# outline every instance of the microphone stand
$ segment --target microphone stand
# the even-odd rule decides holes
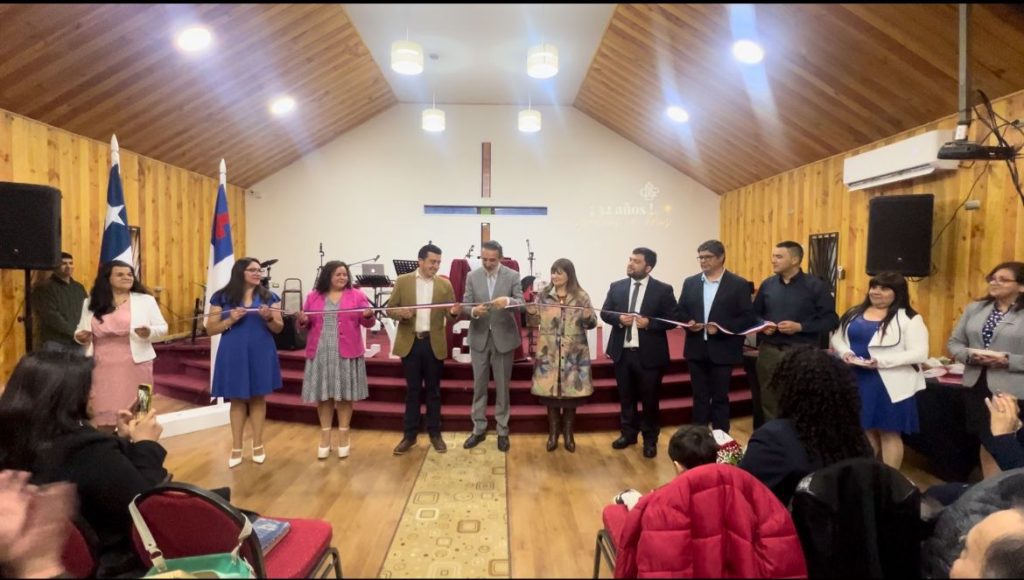
[[[373,258],[370,258],[355,262],[350,263],[347,265],[351,266],[358,265],[364,263],[373,261],[373,262],[377,261],[380,257],[379,253],[378,255]]]
[[[319,245],[320,264],[316,271],[314,278],[314,285],[315,285],[323,268],[324,257],[325,255],[322,242]]]
[[[534,253],[531,248],[529,239],[526,239],[526,242],[528,250],[528,259],[529,263],[530,275],[533,276],[534,274],[533,267],[534,257]]]
[[[475,243],[471,245],[465,256],[465,259],[470,259],[472,253],[475,247]]]
[[[536,348],[536,340],[534,327],[530,326],[528,328],[528,356],[531,360],[535,360]],[[534,254],[531,248],[529,239],[526,239],[526,241],[528,252],[528,257],[530,276],[534,276],[533,270]]]

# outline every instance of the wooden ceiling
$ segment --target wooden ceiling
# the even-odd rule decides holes
[[[731,54],[732,37],[728,4],[619,4],[574,103],[578,109],[720,194],[799,166],[864,145],[957,112],[958,13],[956,4],[756,4],[756,29],[767,54],[762,66],[744,70]],[[1024,89],[1024,11],[1013,5],[973,5],[970,23],[973,87],[983,89],[991,99]],[[686,126],[672,123],[664,113],[675,97],[691,116]]]
[[[0,107],[103,142],[116,132],[124,148],[206,175],[215,175],[220,157],[227,156],[230,182],[247,188],[393,105],[397,98],[341,5],[285,4],[0,4]],[[957,89],[957,9],[955,4],[755,5],[756,31],[768,55],[761,66],[743,69],[731,56],[730,6],[719,4],[619,4],[573,103],[577,108],[719,194],[811,162],[876,141],[955,112]],[[1024,88],[1024,10],[1012,5],[974,5],[971,19],[973,84],[995,98]],[[217,49],[199,58],[181,55],[172,45],[176,29],[195,18],[215,29]],[[301,113],[281,120],[268,114],[268,100],[285,90],[297,99]],[[677,100],[691,113],[686,125],[669,123],[664,109]]]
[[[115,132],[123,148],[206,175],[217,175],[220,156],[227,156],[229,182],[246,187],[284,167],[396,103],[395,95],[340,5],[290,4],[125,4],[0,4],[0,107],[81,135],[105,141]],[[178,26],[189,22],[191,16],[215,29],[217,49],[197,59],[179,53],[172,44]],[[298,101],[302,113],[281,119],[268,114],[269,101],[285,90]]]

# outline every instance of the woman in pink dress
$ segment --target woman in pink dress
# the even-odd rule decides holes
[[[123,262],[115,260],[101,266],[89,297],[84,302],[81,319],[75,334],[75,341],[88,346],[86,354],[94,357],[93,386],[91,403],[94,414],[93,425],[110,430],[117,425],[117,410],[130,408],[134,402],[139,384],[153,384],[153,364],[156,354],[151,342],[166,335],[168,327],[155,300],[135,277],[133,267]]]

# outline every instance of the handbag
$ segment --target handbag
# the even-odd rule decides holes
[[[220,553],[165,559],[136,505],[137,495],[129,505],[131,517],[153,565],[144,577],[162,576],[172,572],[182,572],[194,578],[256,578],[253,567],[239,554],[242,546],[253,530],[249,518],[243,518],[244,522],[236,547],[229,553]]]

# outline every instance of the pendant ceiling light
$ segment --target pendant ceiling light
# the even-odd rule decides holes
[[[545,79],[550,78],[556,75],[558,71],[558,52],[557,47],[551,44],[542,43],[529,48],[527,62],[527,72],[530,77],[540,79]]]
[[[391,69],[399,74],[408,75],[417,75],[423,72],[424,66],[423,49],[419,44],[408,40],[408,33],[406,40],[402,40],[394,41],[391,46]]]
[[[541,131],[542,121],[541,112],[532,109],[532,103],[528,101],[528,109],[519,111],[518,116],[518,131],[526,133],[534,133]]]
[[[432,100],[432,107],[422,111],[422,129],[429,132],[443,132],[445,129],[445,112],[436,108],[436,100]]]

